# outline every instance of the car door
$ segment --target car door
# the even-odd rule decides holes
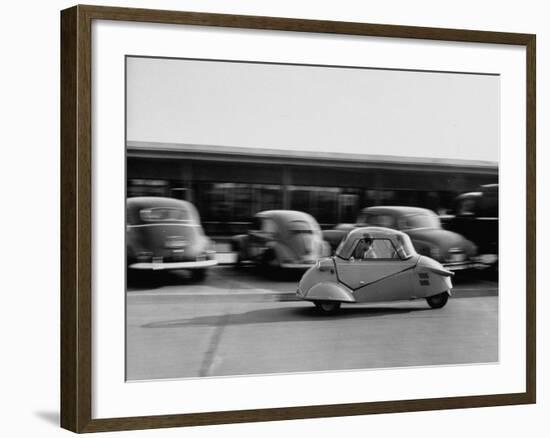
[[[341,258],[336,258],[336,264],[339,281],[354,291],[379,283],[380,287],[385,286],[382,282],[388,282],[392,283],[392,278],[402,273],[413,269],[415,264],[415,260],[402,260],[396,250],[390,239],[378,238],[373,239],[360,239],[355,246],[351,256],[347,261]]]

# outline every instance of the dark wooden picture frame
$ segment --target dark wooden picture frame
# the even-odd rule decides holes
[[[87,432],[265,421],[417,411],[536,403],[536,348],[535,221],[536,213],[535,196],[536,166],[535,145],[535,57],[536,35],[526,34],[448,29],[265,17],[88,6],[76,6],[61,12],[61,426],[75,432]],[[92,320],[91,255],[92,239],[91,72],[91,26],[93,20],[108,20],[287,31],[483,43],[517,45],[526,47],[526,150],[527,172],[526,299],[526,392],[518,393],[311,406],[120,418],[92,419]]]

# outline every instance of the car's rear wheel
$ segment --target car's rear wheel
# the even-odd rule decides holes
[[[207,274],[207,270],[205,269],[196,269],[191,271],[191,279],[194,281],[201,281],[205,279]]]
[[[237,252],[235,260],[234,267],[235,269],[239,269],[242,267],[242,263],[243,261],[240,252]]]
[[[260,268],[263,273],[268,276],[277,276],[280,272],[281,268],[279,262],[275,253],[271,250],[267,250],[262,256],[260,262]]]
[[[333,314],[338,312],[341,306],[341,303],[336,301],[316,301],[314,303],[317,309],[321,312],[325,314]]]
[[[444,307],[447,302],[449,297],[449,293],[447,292],[443,292],[443,293],[429,297],[426,298],[427,301],[430,307],[434,309],[438,309]]]

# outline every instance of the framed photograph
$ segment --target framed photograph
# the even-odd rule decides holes
[[[391,25],[86,6],[76,6],[61,12],[61,426],[77,433],[536,403],[535,308],[535,35]]]

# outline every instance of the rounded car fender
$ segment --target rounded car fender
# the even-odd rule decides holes
[[[208,250],[209,240],[208,238],[204,236],[197,233],[190,241],[187,247],[186,246],[185,254],[190,257],[194,257]]]
[[[418,254],[425,256],[432,257],[432,248],[437,248],[435,249],[439,252],[440,250],[439,246],[434,243],[428,242],[424,240],[416,239],[411,239],[414,247]]]
[[[321,282],[310,288],[304,298],[308,300],[339,301],[340,302],[356,302],[355,298],[350,290],[344,286],[333,282]]]
[[[468,256],[469,257],[473,257],[477,255],[479,251],[478,252],[478,248],[475,244],[475,243],[467,239],[465,239],[466,252]]]
[[[293,260],[297,258],[292,252],[286,245],[279,241],[274,240],[267,243],[267,247],[272,250],[276,257],[279,262],[283,262],[285,260]]]
[[[455,274],[443,268],[440,263],[430,258],[423,256],[421,256],[418,261],[417,265],[415,269],[419,277],[419,281],[414,283],[417,296],[422,297],[427,297],[449,291],[452,289],[451,277]]]

